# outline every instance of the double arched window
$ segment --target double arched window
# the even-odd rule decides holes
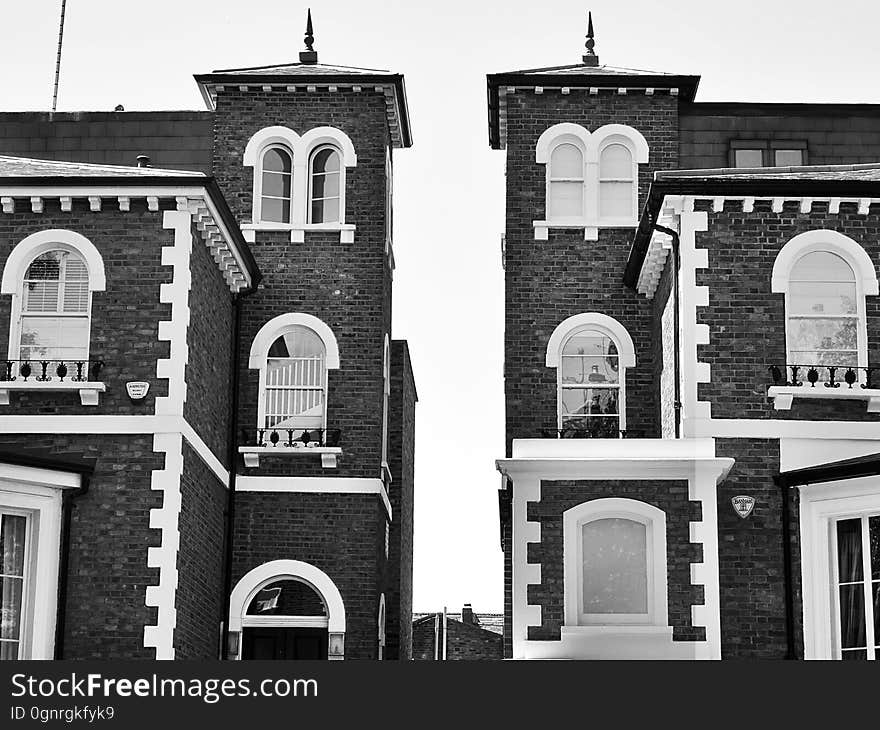
[[[565,606],[566,625],[647,625],[664,626],[668,623],[667,592],[666,520],[664,511],[635,499],[607,498],[590,501],[567,510],[563,515]]]
[[[265,227],[341,226],[345,221],[345,168],[356,165],[356,156],[352,142],[343,131],[330,127],[313,128],[301,136],[289,128],[279,126],[265,128],[256,133],[247,144],[244,155],[244,165],[254,167],[254,196],[253,225]]]
[[[546,165],[546,220],[534,221],[536,239],[546,239],[550,228],[584,228],[586,240],[595,240],[600,227],[634,227],[638,220],[638,165],[648,162],[648,145],[641,133],[629,126],[616,124],[606,125],[592,132],[577,124],[561,123],[548,128],[539,138],[536,148],[536,162]]]
[[[802,377],[808,368],[816,368],[820,379],[826,381],[830,378],[829,367],[841,368],[836,377],[841,378],[844,369],[868,367],[865,296],[878,294],[878,284],[874,265],[863,248],[850,238],[832,230],[815,230],[796,236],[781,249],[774,264],[772,279],[772,291],[785,293],[785,331],[787,366],[800,366]]]
[[[555,329],[548,343],[546,365],[557,368],[557,396],[558,428],[562,436],[567,438],[590,437],[617,438],[626,428],[625,390],[625,370],[635,365],[634,345],[626,330],[616,320],[598,313],[585,313],[568,318]]]

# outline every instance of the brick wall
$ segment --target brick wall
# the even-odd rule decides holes
[[[638,500],[659,508],[666,514],[667,530],[668,616],[675,640],[701,640],[705,638],[705,629],[691,627],[691,605],[703,603],[702,588],[690,583],[690,564],[701,560],[701,546],[689,542],[689,521],[700,521],[701,515],[699,503],[689,501],[687,481],[668,480],[650,482],[629,480],[592,480],[588,481],[541,481],[541,501],[527,504],[528,520],[541,522],[541,542],[527,544],[528,562],[541,564],[541,584],[528,586],[528,603],[541,606],[542,626],[528,628],[528,640],[560,640],[560,628],[564,623],[564,605],[563,514],[568,509],[592,500],[611,496]]]
[[[161,264],[161,247],[173,245],[173,231],[162,229],[162,211],[148,211],[144,200],[132,199],[130,212],[120,212],[115,204],[108,201],[101,212],[90,212],[86,200],[74,200],[72,212],[61,212],[58,200],[47,199],[43,214],[34,214],[19,204],[15,213],[0,215],[0,266],[4,265],[13,247],[30,234],[52,228],[72,230],[88,238],[102,254],[108,288],[92,294],[90,358],[106,363],[99,378],[107,385],[107,391],[101,394],[98,406],[82,406],[77,392],[12,393],[9,406],[0,406],[0,416],[13,413],[66,414],[154,414],[155,398],[167,395],[167,380],[156,379],[156,360],[169,356],[169,343],[158,340],[158,322],[170,319],[170,305],[159,303],[161,284],[171,282],[172,268]],[[12,296],[3,294],[0,298],[0,342],[8,343]],[[125,383],[134,380],[150,382],[150,391],[142,401],[133,401],[126,396]]]
[[[132,112],[0,112],[0,154],[53,160],[134,166],[138,155],[145,154],[151,158],[151,167],[190,170],[211,173],[212,127],[213,113],[208,111],[162,111],[154,112],[136,111]]]
[[[505,370],[507,454],[513,438],[540,436],[540,430],[557,428],[556,370],[545,367],[546,345],[553,330],[565,317],[592,310],[614,317],[629,331],[636,349],[637,365],[626,372],[627,429],[643,436],[657,436],[652,356],[651,302],[623,286],[622,274],[632,241],[632,229],[600,229],[598,241],[583,241],[583,230],[550,229],[548,241],[535,241],[532,221],[545,218],[545,166],[535,162],[535,147],[540,134],[555,123],[577,122],[592,130],[609,123],[627,124],[641,131],[650,147],[649,162],[639,168],[640,200],[642,204],[654,170],[677,167],[678,154],[677,99],[668,96],[564,95],[550,91],[541,95],[518,93],[506,96],[508,113],[505,311]]]
[[[767,439],[718,439],[716,447],[717,456],[735,458],[735,464],[727,478],[718,488],[719,551],[722,649],[722,658],[785,658],[786,640],[781,492],[772,479],[779,471],[779,441]],[[792,489],[790,493],[794,603],[797,655],[803,657],[802,616],[798,538],[798,490]],[[747,495],[756,498],[754,510],[747,519],[739,518],[730,501],[736,495]]]
[[[223,578],[225,515],[227,490],[184,439],[184,466],[181,481],[181,509],[179,517],[180,543],[177,562],[178,572],[178,588],[176,598],[177,621],[174,638],[175,659],[216,659],[218,655],[221,623],[226,605],[223,594]]]
[[[412,645],[413,531],[414,507],[415,410],[417,398],[407,341],[395,340],[391,346],[391,386],[388,434],[388,460],[392,478],[389,491],[393,517],[390,527],[389,544],[388,577],[386,596],[386,658],[406,660],[411,659]]]
[[[89,479],[88,492],[74,501],[71,516],[63,645],[63,659],[155,659],[155,650],[143,648],[143,626],[156,623],[156,609],[145,606],[146,587],[158,583],[158,570],[147,566],[147,548],[160,546],[161,534],[149,526],[150,510],[161,507],[161,492],[151,490],[151,473],[164,467],[163,455],[153,452],[153,435],[7,434],[0,435],[0,450],[21,453],[37,443],[48,454],[68,462],[94,459],[94,471]]]
[[[767,368],[772,364],[782,365],[786,363],[784,293],[771,293],[771,273],[778,251],[796,234],[815,229],[831,229],[847,235],[863,247],[873,261],[880,259],[880,208],[873,206],[870,215],[858,215],[855,204],[842,203],[839,215],[827,215],[827,203],[814,203],[812,213],[800,213],[797,202],[786,203],[782,213],[770,211],[770,201],[756,201],[753,213],[743,213],[739,202],[726,203],[724,212],[709,214],[709,231],[697,234],[697,247],[709,249],[709,268],[697,270],[697,284],[709,286],[709,306],[696,309],[698,321],[710,327],[710,342],[698,350],[699,359],[712,365],[712,383],[699,384],[699,399],[711,401],[714,418],[763,418],[825,420],[879,420],[880,414],[868,414],[864,401],[821,401],[796,399],[790,411],[776,411],[766,396],[767,386],[773,383]],[[869,295],[866,299],[868,363],[880,360],[880,298]]]
[[[249,570],[271,560],[290,559],[307,562],[324,571],[336,585],[341,594],[346,614],[345,659],[376,659],[378,649],[378,607],[384,558],[385,510],[380,497],[365,494],[264,493],[241,492],[236,495],[232,586]]]
[[[880,161],[880,107],[855,105],[825,105],[821,107],[806,105],[695,103],[681,107],[681,169],[690,169],[727,167],[731,165],[729,153],[731,140],[798,141],[807,143],[807,163],[813,165],[866,163]]]
[[[447,617],[446,630],[446,660],[499,660],[503,658],[502,643],[502,636],[473,624],[469,624]],[[413,623],[413,660],[435,660],[435,616],[431,615],[420,619]],[[442,655],[442,634],[443,630],[442,615],[440,613],[440,642]]]

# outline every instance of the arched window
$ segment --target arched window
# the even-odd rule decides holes
[[[773,267],[772,291],[785,293],[785,333],[787,365],[802,366],[798,378],[805,376],[807,369],[815,366],[822,381],[829,381],[828,366],[862,368],[867,367],[867,342],[865,296],[879,293],[875,267],[863,248],[850,238],[832,230],[817,230],[801,234],[792,239],[780,250]],[[838,371],[836,378],[841,379],[843,372]],[[864,372],[859,372],[859,378],[864,380]]]
[[[22,283],[21,314],[19,321],[19,359],[26,360],[84,361],[88,359],[90,302],[89,273],[86,263],[78,252],[67,249],[54,249],[38,255],[27,267]]]
[[[605,145],[600,152],[599,173],[599,219],[610,223],[616,219],[629,224],[637,214],[637,167],[633,161],[633,156],[628,146],[618,140]]]
[[[667,600],[666,522],[664,511],[643,502],[627,499],[610,498],[591,501],[568,510],[563,515],[566,625],[666,625],[668,620]]]
[[[341,156],[339,150],[331,145],[324,145],[317,148],[312,154],[310,164],[309,217],[309,223],[337,223],[342,221],[342,188],[343,190]]]
[[[585,207],[584,194],[584,184],[585,176],[583,149],[571,142],[563,142],[556,145],[551,152],[547,175],[547,210],[548,220],[559,221],[568,219],[583,220]]]
[[[293,154],[289,149],[281,145],[272,145],[265,150],[262,155],[259,221],[266,222],[291,223],[291,213],[293,166]]]
[[[384,343],[383,366],[383,410],[382,433],[382,466],[388,467],[388,426],[390,402],[390,345],[388,336],[386,333]]]
[[[567,438],[617,438],[626,428],[625,391],[625,369],[635,365],[635,356],[632,341],[625,329],[616,320],[598,313],[584,313],[567,319],[556,328],[548,344],[546,366],[557,368],[557,396],[558,426],[561,436]]]
[[[292,326],[279,335],[269,348],[265,375],[263,427],[269,429],[319,429],[325,426],[326,386],[326,351],[323,341],[314,331],[304,326]]]
[[[386,606],[385,595],[383,592],[380,597],[378,612],[378,659],[383,661],[385,652],[386,640]]]

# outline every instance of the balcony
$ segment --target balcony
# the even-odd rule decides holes
[[[873,382],[872,377],[879,368],[816,364],[812,365],[788,365],[782,366],[772,365],[767,367],[774,382],[768,389],[768,397],[774,401],[774,409],[779,410],[790,410],[794,398],[842,400],[858,400],[866,402],[868,412],[880,412],[880,388]]]
[[[615,439],[639,437],[639,434],[620,429],[620,422],[618,416],[612,417],[572,418],[564,422],[562,429],[540,429],[541,437],[547,439]]]
[[[246,467],[258,467],[261,455],[288,457],[306,457],[320,454],[323,468],[336,468],[337,458],[342,452],[341,445],[341,431],[337,429],[314,428],[310,429],[299,429],[267,428],[254,430],[242,429],[242,446],[238,447]]]
[[[94,406],[98,404],[100,394],[106,390],[106,386],[100,379],[100,373],[104,366],[103,361],[93,360],[0,360],[0,405],[9,405],[11,392],[43,392],[78,391],[82,406]]]

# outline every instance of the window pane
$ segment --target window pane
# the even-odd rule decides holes
[[[290,204],[289,200],[263,197],[261,203],[261,220],[269,222],[273,222],[290,223]]]
[[[838,559],[838,582],[843,583],[861,581],[863,577],[863,571],[861,522],[860,518],[837,521]]]
[[[312,188],[312,195],[313,199],[335,197],[339,197],[340,184],[340,175],[337,171],[336,173],[319,174],[313,175]]]
[[[338,151],[332,148],[323,148],[316,153],[313,158],[313,173],[340,171],[340,160]]]
[[[331,199],[317,200],[313,201],[312,206],[312,223],[331,223],[339,221],[339,198],[329,198]]]
[[[851,267],[844,259],[837,255],[826,251],[818,251],[803,255],[791,269],[790,281],[822,281],[855,282],[855,276]]]
[[[569,338],[566,342],[563,349],[563,355],[606,355],[617,356],[617,349],[614,341],[598,332],[594,331],[584,331],[576,334]]]
[[[739,149],[734,151],[735,163],[735,167],[740,168],[754,168],[763,166],[763,151],[760,149]]]
[[[263,170],[267,171],[282,172],[290,173],[292,166],[292,159],[289,153],[285,150],[277,148],[271,148],[265,152],[263,159]]]
[[[82,360],[87,357],[89,330],[87,317],[22,317],[22,325],[20,359],[55,359]]]
[[[582,153],[579,148],[571,144],[561,144],[554,149],[551,155],[550,164],[551,166],[550,175],[552,179],[565,178],[583,179],[584,174]]]
[[[634,216],[633,193],[634,183],[624,182],[601,182],[600,187],[600,216],[607,218],[630,218]]]
[[[857,313],[856,298],[856,283],[834,282],[830,283],[818,282],[791,282],[789,290],[789,314],[800,314],[817,315],[828,314],[832,315]]]
[[[867,660],[867,649],[862,649],[860,650],[855,650],[843,651],[841,656],[842,660],[847,661],[851,661],[856,660],[860,661]]]
[[[562,388],[563,415],[618,415],[618,388],[610,388],[594,389],[588,388]]]
[[[775,166],[803,166],[803,150],[799,149],[792,149],[788,150],[784,149],[777,149],[775,152]]]
[[[273,582],[258,591],[248,606],[247,615],[304,616],[327,616],[326,609],[320,595],[308,585],[300,581],[287,579]]]
[[[290,198],[291,194],[291,174],[278,173],[265,171],[263,174],[263,180],[262,195],[281,198]]]
[[[624,179],[633,180],[632,157],[630,152],[625,146],[618,144],[613,144],[604,148],[601,155],[600,166],[600,177],[604,179],[611,178]]]
[[[16,641],[4,641],[0,643],[0,660],[16,660],[18,657],[18,653],[19,643]]]
[[[857,351],[857,320],[853,318],[837,319],[815,318],[789,319],[789,351]],[[838,363],[825,359],[818,361],[824,364],[856,364],[855,362],[849,363]],[[816,364],[811,361],[803,364]]]
[[[618,365],[616,357],[595,357],[563,356],[561,363],[561,376],[563,384],[608,383],[618,383]]]
[[[556,220],[562,218],[583,218],[583,182],[551,182],[550,187],[550,197],[548,214],[549,220]]]
[[[43,254],[36,258],[30,265],[25,275],[25,279],[30,280],[47,280],[56,281],[60,280],[60,272],[62,251],[52,251]]]
[[[88,281],[66,281],[64,287],[64,293],[62,305],[62,311],[66,313],[88,313],[88,308],[89,296]]]
[[[269,350],[269,358],[286,357],[323,357],[325,353],[323,341],[313,330],[303,326],[295,326],[274,341]]]
[[[27,281],[24,285],[24,311],[31,312],[57,312],[58,308],[58,299],[60,288],[58,281]]]
[[[648,612],[647,571],[647,530],[645,524],[622,518],[611,518],[592,521],[584,525],[582,530],[583,568],[583,614],[644,614]]]
[[[24,576],[24,562],[26,527],[26,516],[4,514],[0,523],[0,573],[5,576]]]
[[[866,628],[865,621],[864,588],[863,584],[840,586],[840,609],[841,643],[842,648],[860,648],[866,646]]]
[[[869,517],[869,531],[872,580],[880,580],[880,515]],[[880,632],[877,637],[880,641]]]

